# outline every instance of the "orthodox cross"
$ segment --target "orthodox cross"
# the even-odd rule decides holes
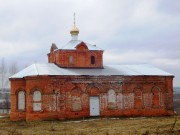
[[[75,25],[75,12],[74,14],[74,27]]]

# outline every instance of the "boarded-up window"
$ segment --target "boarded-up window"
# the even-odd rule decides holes
[[[25,92],[23,91],[19,91],[18,94],[18,110],[25,110]]]
[[[108,108],[111,109],[117,109],[116,98],[116,94],[114,90],[109,90],[108,93]]]
[[[72,91],[71,99],[71,103],[72,107],[71,105],[72,111],[81,111],[82,109],[81,95],[81,91],[79,90],[77,89],[79,88],[75,89]]]
[[[124,94],[123,97],[124,109],[130,109],[134,108],[134,93],[127,93],[129,94]]]
[[[41,107],[42,109],[41,104],[41,92],[38,90],[37,90],[33,92],[33,111],[41,111]]]
[[[69,56],[69,63],[72,64],[73,64],[73,56]]]
[[[41,103],[33,103],[33,111],[41,111]]]
[[[57,109],[57,104],[58,100],[56,99],[56,95],[54,94],[46,94],[48,95],[44,95],[43,98],[43,102],[42,106],[44,111],[56,111],[57,110],[56,107]]]
[[[117,98],[117,105],[119,110],[123,109],[123,97],[122,93],[118,93]]]

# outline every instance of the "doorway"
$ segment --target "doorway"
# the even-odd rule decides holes
[[[95,96],[94,97],[90,97],[90,116],[99,116],[100,114],[100,104],[99,97]]]

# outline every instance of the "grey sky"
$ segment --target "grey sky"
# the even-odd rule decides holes
[[[73,24],[73,13],[76,12],[76,22],[77,26],[80,30],[79,39],[92,44],[95,44],[99,47],[105,50],[104,55],[104,64],[133,64],[146,63],[151,64],[175,75],[174,84],[176,86],[180,86],[180,36],[180,0],[96,0],[25,0],[0,0],[0,58],[4,57],[8,63],[15,62],[22,68],[35,62],[38,63],[43,63],[47,62],[47,57],[46,55],[49,51],[51,44],[55,42],[58,47],[60,47],[67,43],[71,38],[69,32]]]

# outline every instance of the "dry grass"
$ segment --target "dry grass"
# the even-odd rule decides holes
[[[23,121],[19,122],[12,122],[7,118],[0,119],[0,135],[154,135],[179,135],[180,133],[180,116],[172,116],[170,117],[150,117],[124,118],[108,119],[106,118],[93,120],[91,119],[87,121],[79,121],[81,122],[75,121],[41,121],[27,122]]]

